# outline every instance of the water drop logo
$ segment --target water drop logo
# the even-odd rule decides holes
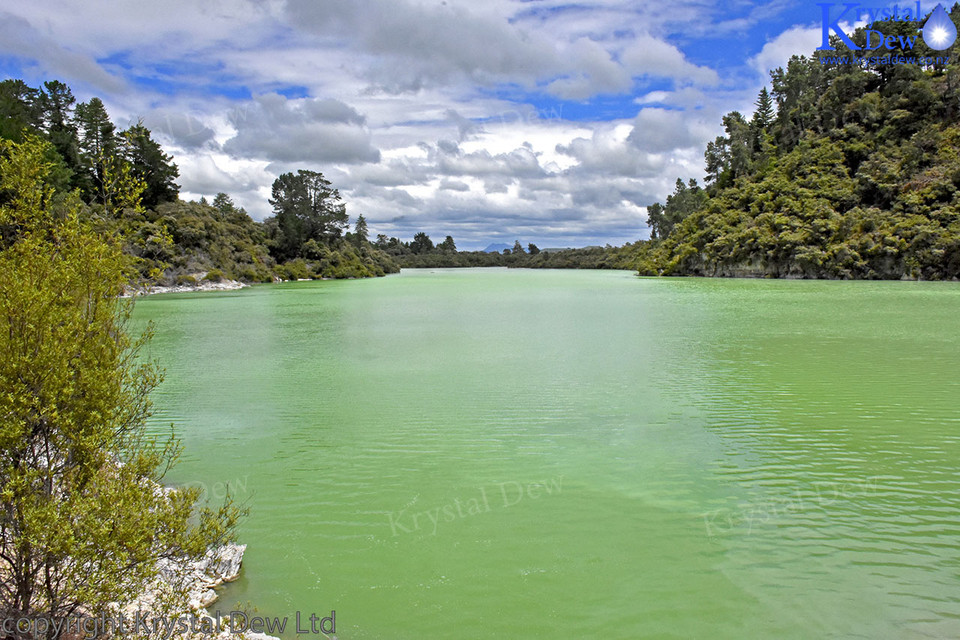
[[[950,17],[944,9],[942,5],[938,4],[922,28],[922,35],[924,43],[932,49],[940,51],[944,50],[953,45],[957,37],[957,29]]]

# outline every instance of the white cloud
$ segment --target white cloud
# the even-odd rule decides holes
[[[470,186],[465,182],[457,180],[445,179],[440,181],[438,189],[442,191],[447,191],[466,192],[470,191]]]
[[[785,31],[766,43],[758,54],[752,57],[749,61],[750,66],[758,72],[764,79],[769,79],[769,72],[779,67],[785,67],[793,55],[809,55],[822,41],[822,27],[796,26]]]
[[[270,214],[269,188],[278,173],[304,168],[322,171],[341,189],[351,214],[364,213],[374,232],[409,237],[421,228],[441,237],[450,232],[463,248],[498,239],[533,241],[543,246],[628,241],[641,236],[646,205],[670,192],[675,179],[701,176],[703,144],[719,132],[721,113],[751,104],[760,85],[745,87],[741,79],[785,63],[791,53],[808,53],[819,42],[799,26],[781,33],[734,73],[719,72],[690,53],[689,42],[700,34],[748,29],[782,10],[785,0],[718,5],[699,0],[676,0],[667,7],[624,0],[539,0],[535,3],[516,0],[245,0],[132,2],[50,0],[11,6],[0,19],[0,51],[16,57],[19,67],[39,76],[58,76],[73,87],[82,101],[99,92],[119,125],[142,117],[180,164],[182,191],[188,197],[226,192],[258,219]],[[590,116],[590,107],[576,102],[619,97],[630,107],[613,120]]]
[[[690,63],[678,48],[663,41],[647,35],[643,35],[634,39],[627,47],[621,57],[624,67],[634,75],[645,75],[677,78],[682,80],[683,84],[697,84],[703,86],[714,86],[719,80],[718,74],[712,69]]]
[[[381,154],[371,144],[370,132],[363,126],[364,118],[355,110],[340,101],[325,99],[308,99],[290,100],[275,93],[256,97],[248,110],[235,120],[236,135],[224,143],[223,149],[231,155],[241,158],[262,158],[283,162],[311,162],[348,163],[379,162]]]
[[[119,92],[125,89],[125,82],[117,77],[108,73],[97,64],[90,53],[70,49],[62,46],[56,39],[44,34],[25,18],[5,12],[0,12],[0,52],[27,59],[39,67],[41,71],[52,75],[68,77],[75,83],[82,82],[102,91]]]
[[[764,44],[759,53],[749,59],[748,64],[767,80],[771,71],[779,67],[786,68],[787,64],[793,55],[808,56],[823,43],[823,33],[821,25],[799,25],[786,30]],[[863,20],[853,23],[843,22],[839,24],[846,33],[851,33],[857,28],[866,26],[867,22]]]

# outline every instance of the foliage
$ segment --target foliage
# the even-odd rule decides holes
[[[410,250],[415,254],[424,254],[432,252],[434,249],[434,244],[428,235],[424,232],[419,232],[414,236],[413,240],[410,244]]]
[[[319,172],[300,170],[296,173],[284,173],[273,182],[271,203],[274,209],[276,226],[276,234],[272,237],[275,255],[281,260],[306,257],[306,244],[311,241],[328,244],[340,236],[348,221],[345,207],[338,192]]]
[[[134,599],[156,573],[158,559],[192,560],[200,558],[210,546],[226,542],[241,511],[228,502],[218,510],[198,509],[199,489],[162,490],[157,483],[179,452],[174,439],[162,444],[146,437],[143,429],[150,410],[149,393],[161,379],[156,367],[137,358],[146,338],[131,340],[124,328],[132,306],[116,299],[128,281],[127,262],[116,239],[96,233],[80,216],[83,206],[75,196],[60,198],[48,182],[47,143],[27,134],[21,142],[0,142],[0,292],[0,387],[5,391],[0,397],[0,616],[58,621],[82,611],[103,611]]]
[[[772,92],[761,91],[751,123],[735,112],[723,118],[725,134],[707,146],[705,156],[708,186],[696,199],[681,190],[682,181],[665,206],[655,204],[648,209],[652,241],[640,248],[636,261],[642,275],[752,275],[772,277],[953,279],[960,277],[960,157],[960,128],[956,120],[960,89],[957,64],[837,64],[832,57],[854,54],[835,38],[836,53],[818,51],[811,57],[794,56],[785,68],[771,72]],[[889,21],[867,26],[887,34],[915,35],[915,23]],[[958,46],[934,53],[919,40],[910,55],[955,57]],[[867,36],[863,27],[851,37],[862,46]],[[950,13],[956,23],[960,17],[960,5]]]
[[[160,145],[152,139],[151,133],[141,122],[120,133],[119,154],[130,166],[135,176],[143,182],[145,186],[142,198],[144,208],[153,208],[163,203],[176,201],[180,187],[174,182],[179,172],[171,157],[164,153]]]
[[[19,80],[0,81],[0,139],[19,143],[27,136],[37,136],[51,143],[43,147],[48,183],[60,199],[73,190],[79,195],[78,216],[102,234],[116,235],[136,269],[133,279],[163,284],[188,283],[205,273],[220,272],[222,277],[250,282],[269,282],[277,278],[310,277],[366,277],[395,272],[399,269],[390,257],[370,244],[366,219],[359,215],[353,234],[347,234],[351,247],[344,247],[342,233],[347,225],[346,209],[337,190],[319,173],[305,170],[281,175],[274,184],[272,201],[276,216],[257,223],[225,193],[217,193],[211,203],[179,200],[178,168],[141,122],[119,132],[98,97],[77,105],[69,87],[54,80],[35,90]],[[300,261],[287,269],[281,268],[285,261]]]
[[[390,238],[380,235],[375,245],[391,256],[402,268],[432,268],[491,267],[576,269],[637,269],[638,250],[642,243],[629,244],[622,247],[589,247],[581,249],[541,250],[534,244],[529,244],[526,252],[518,240],[515,244],[513,250],[507,249],[502,252],[456,251],[454,239],[450,236],[430,251],[417,250],[417,241],[404,242],[397,238]]]

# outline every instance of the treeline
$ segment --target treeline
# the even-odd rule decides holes
[[[255,221],[226,194],[217,194],[213,201],[187,202],[179,199],[178,168],[142,121],[122,130],[112,122],[100,98],[78,104],[69,87],[58,81],[45,82],[42,88],[32,88],[20,80],[0,81],[0,138],[19,145],[41,140],[48,168],[46,180],[60,198],[76,195],[82,203],[81,216],[103,233],[122,237],[124,253],[132,259],[141,280],[163,284],[190,284],[199,275],[213,281],[226,278],[258,283],[278,279],[370,277],[397,271],[397,264],[367,241],[365,220],[360,216],[352,233],[348,231],[348,217],[339,194],[319,172],[301,171],[280,175],[274,184],[271,202],[275,215],[262,222]]]
[[[458,251],[454,239],[449,235],[441,242],[435,245],[426,232],[418,232],[409,243],[380,233],[373,245],[387,254],[402,268],[431,268],[488,267],[580,269],[635,269],[639,248],[643,243],[628,244],[623,247],[589,247],[585,248],[541,250],[537,245],[530,243],[525,247],[517,240],[512,248],[506,248],[501,251]]]
[[[648,209],[652,240],[640,252],[638,268],[645,275],[682,275],[892,279],[947,279],[960,277],[960,124],[960,69],[954,61],[957,45],[945,51],[931,51],[919,37],[911,54],[931,64],[837,64],[835,59],[855,56],[836,35],[831,42],[837,51],[816,51],[811,57],[793,56],[786,68],[771,72],[772,91],[761,91],[751,120],[734,111],[723,118],[724,134],[706,146],[706,185],[678,180],[673,195]],[[886,35],[916,36],[917,23],[887,20],[867,26]],[[851,39],[861,47],[866,42],[867,28],[858,28]],[[958,23],[960,5],[954,5],[950,17]]]

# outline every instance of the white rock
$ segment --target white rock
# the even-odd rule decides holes
[[[239,576],[243,555],[246,549],[246,545],[229,544],[218,548],[215,552],[208,552],[209,560],[205,572],[209,575],[223,582],[231,582],[237,579]]]

